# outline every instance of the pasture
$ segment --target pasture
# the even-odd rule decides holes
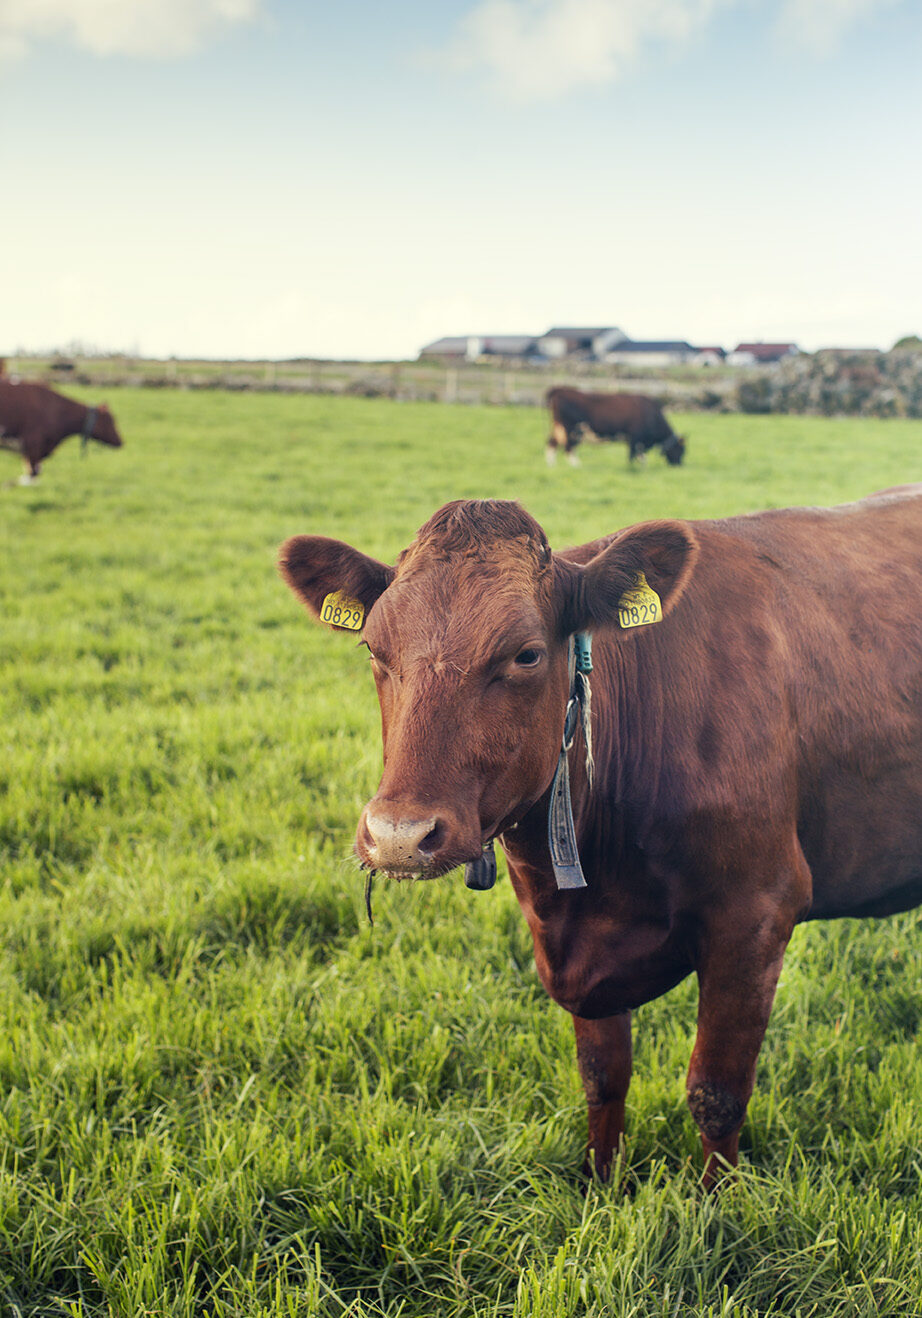
[[[274,573],[276,545],[293,531],[328,532],[390,561],[437,506],[453,497],[520,497],[559,547],[653,516],[712,516],[783,504],[837,502],[922,476],[922,422],[696,415],[676,420],[690,436],[687,465],[628,471],[624,446],[581,446],[582,468],[544,466],[545,414],[535,409],[463,408],[347,398],[122,391],[109,398],[127,446],[117,453],[65,443],[34,488],[0,490],[0,1313],[45,1318],[308,1318],[602,1318],[906,1315],[922,1314],[922,917],[800,927],[788,953],[744,1134],[741,1174],[719,1197],[701,1199],[697,1139],[683,1096],[697,1000],[693,980],[636,1013],[627,1164],[610,1187],[579,1187],[585,1116],[568,1018],[544,996],[532,963],[530,939],[507,882],[486,894],[468,892],[459,873],[432,885],[376,886],[374,929],[365,922],[360,879],[349,859],[353,826],[379,774],[378,708],[362,648],[311,623]],[[0,482],[19,474],[15,460],[1,454]]]

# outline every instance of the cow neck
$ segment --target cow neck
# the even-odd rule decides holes
[[[555,881],[559,890],[573,890],[587,887],[579,856],[570,790],[568,753],[573,743],[577,726],[581,727],[585,746],[588,783],[592,787],[593,767],[591,725],[591,692],[588,675],[592,672],[591,635],[586,632],[578,632],[570,636],[568,648],[569,693],[559,756],[550,792],[547,827],[548,841]],[[494,886],[497,872],[493,838],[483,848],[481,856],[465,865],[465,884],[473,890],[488,890]]]
[[[50,389],[49,412],[49,433],[55,432],[58,441],[73,435],[82,435],[88,411],[87,406],[77,400],[56,393]]]

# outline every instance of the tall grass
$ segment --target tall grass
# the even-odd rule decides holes
[[[582,469],[545,469],[540,413],[318,398],[123,392],[110,399],[127,442],[123,452],[65,446],[48,463],[41,485],[0,493],[0,1312],[19,1315],[269,1318],[464,1315],[491,1318],[922,1314],[922,1162],[918,1136],[922,1091],[922,940],[917,917],[800,928],[789,952],[745,1130],[743,1172],[718,1199],[700,1197],[696,1138],[682,1095],[696,1012],[693,981],[637,1012],[628,1158],[612,1187],[582,1190],[575,1177],[585,1125],[568,1021],[538,986],[526,930],[506,882],[489,894],[470,894],[459,880],[379,890],[371,931],[349,856],[352,828],[379,770],[378,712],[361,650],[309,623],[273,572],[276,544],[295,530],[326,531],[390,560],[437,505],[454,496],[520,496],[560,546],[651,516],[707,516],[793,502],[831,502],[922,476],[920,423],[694,416],[687,467],[628,471],[623,448],[584,448]]]

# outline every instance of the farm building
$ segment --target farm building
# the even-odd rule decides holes
[[[625,333],[616,327],[553,327],[542,335],[487,335],[444,337],[424,346],[419,353],[419,358],[449,361],[471,361],[483,357],[503,358],[509,360],[537,359],[558,360],[569,358],[590,358],[601,359],[609,348],[626,340]]]
[[[482,338],[481,356],[508,358],[522,358],[535,356],[538,352],[537,345],[538,341],[535,336],[519,335],[493,335]]]
[[[531,335],[472,335],[466,336],[444,337],[427,345],[420,350],[419,359],[432,359],[446,361],[473,361],[483,357],[496,357],[508,359],[522,359],[539,355],[537,336]]]
[[[715,346],[697,348],[686,341],[634,341],[616,326],[553,326],[542,335],[484,335],[443,337],[420,349],[420,358],[452,362],[472,361],[485,358],[499,358],[509,362],[530,360],[535,361],[593,360],[606,363],[659,368],[688,363],[705,366],[722,364],[725,360],[734,364],[722,348]],[[795,345],[740,345],[736,352],[754,348],[783,355],[797,350]],[[777,358],[754,355],[751,360],[773,360]]]
[[[728,353],[720,346],[701,346],[696,349],[695,355],[692,359],[692,364],[705,367],[724,365]]]
[[[538,339],[538,350],[543,357],[554,359],[569,357],[601,357],[608,348],[627,339],[623,331],[616,327],[558,327],[554,326]]]
[[[470,361],[476,359],[481,353],[482,338],[478,336],[456,336],[440,338],[420,349],[419,359],[435,359],[449,361]]]
[[[799,353],[799,349],[795,343],[741,343],[732,351],[728,355],[726,360],[729,365],[739,365],[743,366],[772,364],[785,358]]]
[[[694,359],[697,351],[692,345],[685,341],[640,341],[624,340],[605,351],[601,358],[607,363],[660,368],[688,362]]]

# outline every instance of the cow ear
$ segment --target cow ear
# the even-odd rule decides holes
[[[314,617],[321,619],[325,601],[329,595],[340,595],[343,609],[356,600],[362,607],[362,616],[357,625],[347,624],[349,630],[357,630],[364,624],[364,617],[394,578],[395,569],[365,555],[343,542],[321,536],[299,535],[289,539],[281,546],[278,561],[280,573],[294,592],[306,605]]]
[[[690,580],[699,551],[698,542],[690,525],[677,521],[648,522],[625,531],[584,566],[556,559],[558,610],[564,632],[568,633],[615,620],[622,595],[637,583],[638,573],[642,572],[648,584],[659,596],[665,616],[674,608]]]

